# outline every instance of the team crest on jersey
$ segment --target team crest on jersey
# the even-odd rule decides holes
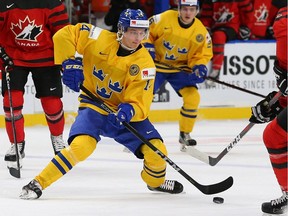
[[[156,70],[156,68],[146,68],[141,71],[142,79],[142,80],[146,80],[153,79],[155,78]]]
[[[24,20],[19,20],[19,22],[15,24],[13,23],[11,24],[11,28],[10,28],[15,35],[17,37],[14,39],[19,40],[21,40],[29,42],[37,42],[37,37],[43,32],[42,27],[42,25],[39,25],[39,26],[35,24],[35,20],[30,20],[28,16],[26,16]]]
[[[213,19],[218,23],[226,23],[233,19],[234,17],[234,12],[230,12],[229,9],[227,9],[224,5],[223,7],[219,9],[219,11],[214,13]]]
[[[269,12],[266,6],[264,5],[266,4],[262,4],[259,8],[258,10],[255,10],[255,14],[254,15],[257,20],[256,25],[258,22],[258,24],[262,23],[266,23],[268,16]]]
[[[196,41],[200,43],[204,40],[204,36],[202,34],[198,34],[196,37]]]
[[[130,66],[129,71],[129,72],[131,76],[135,76],[139,73],[140,69],[138,65],[134,64]]]

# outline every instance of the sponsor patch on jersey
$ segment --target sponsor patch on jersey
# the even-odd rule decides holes
[[[207,48],[211,48],[212,46],[212,41],[211,37],[209,33],[208,34],[207,32],[206,37]]]
[[[155,15],[149,18],[149,25],[153,24],[151,23],[156,23],[157,24],[160,20],[160,14],[156,14],[158,15]]]
[[[196,37],[196,41],[200,43],[201,42],[204,40],[204,36],[202,34],[198,34]]]
[[[157,68],[146,68],[141,71],[142,79],[143,80],[155,79],[156,69]]]
[[[90,31],[89,38],[94,39],[96,40],[99,36],[101,32],[103,29],[102,29],[98,27],[96,27],[94,26]]]
[[[149,17],[149,25],[150,25],[155,22],[154,17],[153,15],[150,19]]]
[[[139,73],[140,69],[138,65],[134,64],[130,66],[129,71],[129,72],[131,76],[135,76]]]

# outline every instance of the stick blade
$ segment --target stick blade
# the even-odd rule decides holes
[[[210,161],[209,156],[205,153],[200,151],[194,147],[192,146],[186,146],[186,153],[195,158],[207,164],[211,164],[209,163]]]
[[[198,188],[202,191],[201,192],[207,195],[215,194],[220,193],[227,190],[228,189],[233,185],[234,181],[232,176],[229,177],[223,181],[212,185],[208,185],[200,187]]]
[[[214,166],[219,162],[222,157],[221,157],[219,160],[217,156],[217,158],[212,158],[214,157],[209,156],[209,164],[210,166]]]
[[[17,178],[21,178],[21,176],[20,169],[18,169],[11,167],[10,169],[9,167],[9,172],[13,177]]]
[[[187,145],[186,150],[187,148],[186,153],[195,158],[211,166],[215,166],[218,163],[222,157],[222,155],[221,154],[221,158],[214,158],[210,156],[205,153],[200,151],[194,147],[192,146],[188,146]]]

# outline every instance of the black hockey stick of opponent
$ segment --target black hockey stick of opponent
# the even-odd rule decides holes
[[[19,154],[18,149],[17,141],[16,136],[15,119],[13,108],[12,98],[10,84],[10,79],[8,67],[7,65],[5,68],[6,77],[7,89],[9,101],[9,105],[11,118],[12,126],[12,130],[14,142],[15,147],[16,155],[17,168],[9,167],[8,167],[10,174],[14,177],[19,178],[21,177],[20,170]]]
[[[223,181],[215,184],[209,185],[203,185],[199,183],[196,181],[185,172],[176,164],[163,153],[144,137],[134,128],[128,123],[126,122],[122,122],[126,129],[127,129],[140,140],[150,148],[164,160],[191,183],[198,189],[203,193],[207,195],[219,193],[224,191],[230,188],[233,184],[233,179],[231,176],[226,179]],[[81,84],[80,88],[83,92],[87,94],[91,99],[99,104],[103,110],[104,110],[108,113],[114,113],[114,111],[99,98],[97,97],[82,85]]]
[[[245,89],[238,86],[233,85],[219,80],[214,78],[210,76],[208,76],[204,79],[207,79],[220,84],[236,89],[250,94],[264,98],[265,98],[265,96],[261,94]],[[192,71],[187,68],[176,67],[172,65],[164,63],[163,63],[159,61],[154,60],[155,63],[162,64],[163,66],[170,67],[172,69],[174,69],[187,72],[192,73],[190,72]]]
[[[190,146],[186,146],[186,152],[193,157],[198,159],[210,165],[210,166],[214,166],[231,150],[244,136],[255,124],[255,123],[250,122],[234,139],[216,158],[210,156],[205,153],[198,150],[194,147]],[[280,91],[271,99],[272,100],[268,103],[271,105],[274,104],[281,95],[282,95]]]

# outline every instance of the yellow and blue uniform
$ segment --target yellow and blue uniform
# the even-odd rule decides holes
[[[194,65],[198,65],[202,64],[207,65],[213,55],[212,50],[212,42],[209,34],[204,26],[199,19],[195,18],[192,25],[186,28],[180,25],[178,19],[178,11],[170,10],[154,16],[149,19],[150,23],[149,33],[150,31],[149,41],[153,43],[155,47],[156,55],[155,61],[156,60],[160,62],[171,65],[175,67],[181,67],[185,66],[191,69]],[[161,67],[157,67],[157,72],[171,73],[180,71],[155,63]]]
[[[160,135],[148,119],[148,116],[153,97],[153,87],[156,70],[155,65],[147,50],[140,44],[136,51],[128,55],[119,55],[120,44],[116,39],[116,34],[89,24],[80,24],[66,26],[55,34],[53,38],[55,50],[55,64],[61,64],[65,59],[74,58],[76,52],[83,56],[83,66],[84,80],[83,85],[93,94],[101,99],[115,111],[120,103],[128,103],[133,106],[135,113],[130,123],[138,132],[164,153],[167,154],[165,146]],[[78,114],[71,128],[68,141],[69,146],[56,155],[44,170],[35,178],[44,189],[74,167],[77,163],[86,159],[95,149],[97,144],[101,140],[100,135],[112,138],[127,147],[140,159],[144,158],[144,166],[141,175],[144,181],[151,187],[158,187],[164,182],[166,170],[166,162],[125,128],[119,129],[110,124],[107,118],[107,113],[100,108],[91,98],[81,91],[79,98],[79,109]]]
[[[169,10],[160,14],[152,16],[149,20],[150,21],[149,36],[148,42],[154,44],[156,57],[155,56],[157,71],[154,87],[154,94],[166,80],[168,81],[179,96],[183,97],[183,105],[180,112],[181,114],[179,128],[180,126],[180,131],[187,133],[191,132],[194,126],[200,101],[200,96],[197,89],[197,83],[190,81],[188,72],[178,70],[172,67],[184,68],[189,70],[196,65],[207,65],[213,56],[212,47],[212,42],[209,33],[199,19],[195,18],[190,25],[185,25],[179,21],[179,11]],[[170,67],[166,65],[171,65]]]

